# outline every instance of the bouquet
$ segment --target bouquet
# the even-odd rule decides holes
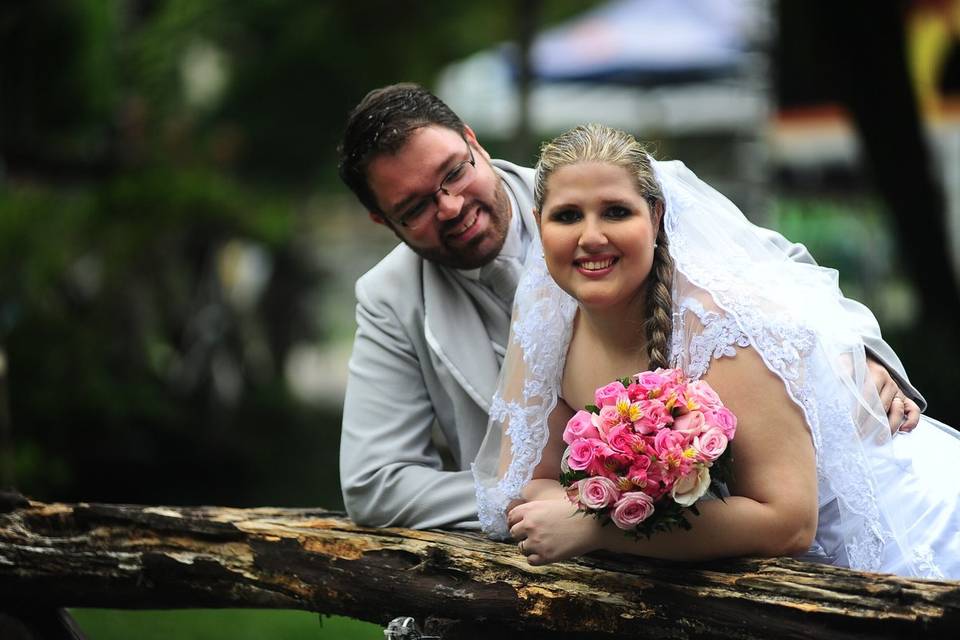
[[[731,455],[727,445],[734,437],[737,421],[733,413],[723,405],[715,391],[705,381],[689,381],[680,369],[658,369],[613,382],[595,391],[595,403],[578,412],[567,422],[563,437],[567,447],[562,460],[560,481],[567,489],[568,498],[583,512],[592,514],[606,524],[611,521],[619,528],[648,537],[657,531],[668,530],[675,526],[690,530],[684,511],[699,515],[695,504],[712,485],[717,495],[722,495],[720,484],[729,480]]]

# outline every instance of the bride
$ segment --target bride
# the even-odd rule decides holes
[[[691,560],[737,556],[794,556],[858,569],[923,577],[960,579],[960,512],[954,468],[960,458],[958,432],[924,416],[910,437],[893,437],[875,387],[869,382],[859,317],[846,311],[833,270],[789,261],[763,240],[735,206],[678,163],[654,162],[632,136],[597,124],[575,128],[544,146],[537,168],[535,199],[543,251],[533,253],[517,292],[510,347],[492,407],[489,432],[474,467],[481,524],[492,537],[513,538],[530,563],[539,565],[602,549],[659,558]],[[637,540],[590,517],[579,517],[558,481],[565,424],[575,411],[593,402],[594,390],[616,379],[658,367],[681,367],[689,378],[707,380],[738,418],[729,495],[723,500],[701,500],[690,530],[676,530]]]

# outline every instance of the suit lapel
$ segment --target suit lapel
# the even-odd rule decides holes
[[[441,267],[424,260],[423,271],[424,283],[425,337],[432,351],[437,355],[464,390],[485,412],[489,412],[490,403],[495,392],[499,374],[499,366],[485,327],[473,301],[464,289]]]

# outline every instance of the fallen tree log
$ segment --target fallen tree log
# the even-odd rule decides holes
[[[412,616],[446,639],[518,635],[524,638],[627,638],[642,634],[666,637],[781,638],[892,638],[954,636],[960,627],[960,582],[924,581],[858,572],[786,559],[766,560],[748,559],[690,565],[611,556],[595,557],[531,568],[513,545],[493,542],[475,534],[452,531],[362,528],[335,512],[277,508],[169,507],[99,504],[51,504],[9,498],[0,501],[0,607],[17,616],[17,610],[65,607],[147,608],[289,608],[344,615],[382,624],[397,616]]]

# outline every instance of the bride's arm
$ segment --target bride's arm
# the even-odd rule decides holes
[[[565,490],[559,482],[560,470],[560,462],[566,446],[562,439],[562,434],[569,419],[573,416],[574,412],[563,399],[558,398],[556,406],[548,418],[549,436],[548,441],[542,453],[540,464],[535,468],[532,479],[522,490],[523,501],[527,502],[535,500],[554,499],[566,499]]]
[[[807,551],[817,527],[817,485],[814,448],[800,408],[787,396],[783,382],[767,369],[754,349],[739,349],[736,357],[714,360],[706,379],[738,418],[737,436],[732,443],[734,480],[729,487],[733,495],[725,500],[706,500],[697,504],[700,516],[689,516],[693,529],[658,533],[648,539],[635,540],[612,525],[603,528],[595,518],[581,516],[566,499],[532,500],[513,509],[508,516],[513,538],[525,540],[524,547],[531,564],[544,564],[600,549],[660,558],[691,560],[751,555],[772,556],[798,554]]]

